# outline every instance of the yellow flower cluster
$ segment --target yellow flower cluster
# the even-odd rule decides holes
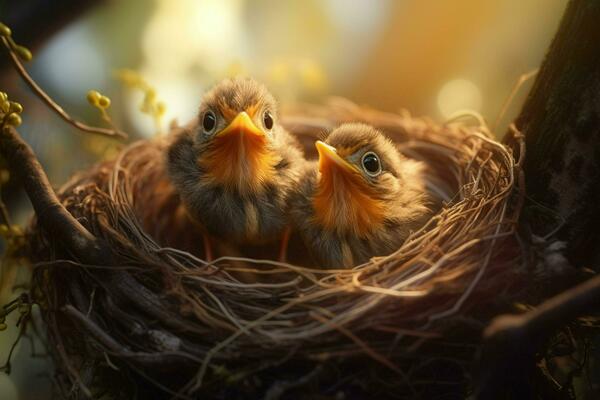
[[[88,103],[99,110],[103,119],[110,124],[112,124],[112,121],[110,117],[107,112],[107,110],[110,106],[111,102],[110,98],[102,94],[96,90],[89,90],[86,96]]]
[[[15,127],[19,126],[23,122],[20,115],[23,111],[23,108],[21,104],[17,102],[10,101],[6,93],[0,91],[0,128],[9,125]]]
[[[164,102],[158,100],[156,90],[141,77],[141,75],[135,71],[127,69],[117,70],[115,74],[118,79],[127,87],[141,90],[144,94],[142,102],[140,106],[140,111],[151,116],[154,120],[155,126],[158,134],[162,131],[162,119],[166,111],[166,106]]]
[[[90,90],[87,94],[87,99],[88,103],[97,108],[105,110],[111,105],[111,101],[108,97],[103,95],[97,91],[95,90]]]

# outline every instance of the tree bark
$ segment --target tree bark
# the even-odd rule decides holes
[[[600,272],[600,9],[600,0],[571,0],[529,95],[515,124],[524,135],[527,151],[524,168],[529,203],[522,215],[522,223],[529,226],[533,234],[567,241],[567,258],[575,266],[590,267]],[[532,379],[535,372],[535,356],[552,334],[576,317],[588,312],[597,312],[600,305],[600,276],[596,275],[587,281],[544,302],[532,311],[521,315],[508,315],[496,317],[484,332],[484,346],[477,370],[478,374],[475,387],[475,398],[528,398],[542,395],[534,390]],[[512,135],[507,135],[505,141],[513,146],[515,152],[519,151],[512,140]]]
[[[516,122],[517,128],[525,135],[527,152],[524,168],[526,178],[527,194],[532,201],[523,216],[535,235],[544,236],[556,230],[556,238],[567,242],[567,258],[576,266],[592,267],[598,270],[600,262],[600,166],[600,0],[572,0],[568,5],[557,33],[551,45],[531,91]]]

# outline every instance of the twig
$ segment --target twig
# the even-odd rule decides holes
[[[113,137],[118,137],[125,140],[129,135],[119,130],[115,129],[109,129],[89,126],[73,118],[65,111],[41,88],[39,86],[28,73],[18,57],[11,47],[6,37],[1,37],[2,42],[6,48],[13,65],[19,74],[37,96],[43,101],[65,121],[81,131]]]
[[[480,375],[477,381],[476,394],[476,399],[507,398],[507,391],[519,390],[519,395],[528,395],[531,391],[530,372],[535,366],[535,355],[537,351],[544,343],[547,337],[569,321],[590,311],[597,310],[600,305],[600,274],[544,302],[537,308],[525,314],[519,315],[505,315],[495,318],[484,332],[484,346],[478,370]]]
[[[496,131],[500,122],[505,115],[505,114],[519,90],[526,82],[537,75],[539,71],[539,67],[533,70],[521,75],[513,87],[509,95],[505,100],[502,106],[501,110],[497,116],[492,126],[492,132]]]

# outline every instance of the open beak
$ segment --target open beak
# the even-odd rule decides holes
[[[336,148],[318,140],[315,144],[318,152],[319,158],[319,169],[321,173],[332,168],[337,168],[349,172],[356,172],[356,168],[351,164],[338,155]]]
[[[256,126],[250,117],[247,112],[244,111],[239,113],[229,125],[221,131],[217,133],[216,137],[223,137],[236,134],[241,136],[245,135],[254,136],[264,137],[265,135],[263,131]]]

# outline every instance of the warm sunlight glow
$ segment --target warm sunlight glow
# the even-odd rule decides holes
[[[437,102],[439,110],[443,117],[448,118],[458,111],[466,109],[479,112],[482,104],[482,96],[479,88],[471,81],[464,79],[456,79],[446,83],[439,92],[437,98]]]

